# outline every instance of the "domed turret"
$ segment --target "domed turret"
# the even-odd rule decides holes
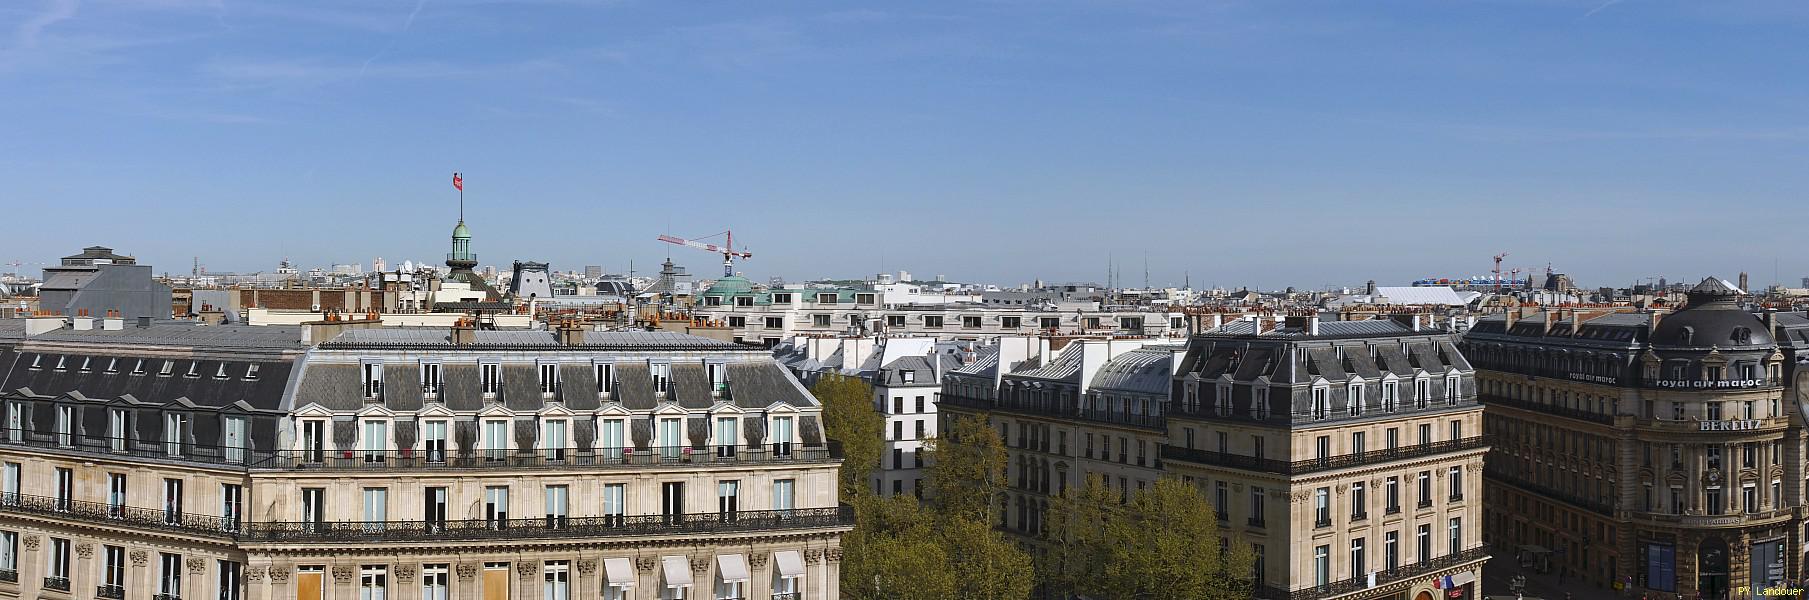
[[[1652,333],[1651,340],[1656,347],[1717,347],[1722,349],[1773,345],[1771,333],[1762,320],[1739,306],[1738,300],[1745,292],[1726,280],[1709,277],[1688,291],[1688,303],[1684,309],[1662,319]]]

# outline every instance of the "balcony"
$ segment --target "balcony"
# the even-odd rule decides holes
[[[54,439],[32,439],[28,433],[15,441],[9,436],[0,435],[0,447],[20,447],[65,452],[97,457],[116,457],[242,467],[267,459],[270,453],[258,453],[246,448],[232,448],[188,443],[142,442],[118,438],[91,438],[77,435],[72,444],[60,444]]]
[[[1478,436],[1459,440],[1449,440],[1411,446],[1288,462],[1251,456],[1169,446],[1163,446],[1162,457],[1166,460],[1173,460],[1287,475],[1296,475],[1377,464],[1391,461],[1412,459],[1446,453],[1486,448],[1490,443],[1484,436]]]
[[[1059,406],[1052,402],[1038,401],[1020,402],[1008,400],[998,400],[955,394],[943,394],[938,401],[938,405],[986,411],[1055,419],[1077,419],[1095,422],[1158,430],[1166,430],[1166,417],[1162,415],[1140,414]]]
[[[831,447],[769,444],[756,448],[741,446],[663,447],[596,450],[588,448],[567,448],[495,451],[480,449],[465,449],[450,451],[418,451],[410,449],[390,451],[343,450],[337,451],[280,451],[250,466],[255,469],[360,471],[502,469],[622,468],[666,466],[726,466],[781,463],[800,464],[831,462],[841,458],[839,451]]]
[[[1490,479],[1526,490],[1553,499],[1558,500],[1607,516],[1614,516],[1614,509],[1609,503],[1587,499],[1533,483],[1525,481],[1503,470],[1485,468],[1484,474],[1485,478]]]
[[[1551,404],[1534,402],[1499,396],[1481,396],[1484,406],[1497,405],[1537,412],[1605,425],[1611,425],[1613,421],[1612,415],[1598,413]]]
[[[1379,587],[1399,581],[1423,576],[1489,558],[1487,544],[1455,554],[1449,554],[1426,561],[1378,571],[1375,575],[1375,586]],[[1367,577],[1356,577],[1291,591],[1265,586],[1256,589],[1252,597],[1261,600],[1315,600],[1334,597],[1371,588]]]
[[[651,515],[572,517],[552,524],[541,518],[495,520],[475,519],[432,523],[423,521],[351,522],[278,522],[248,523],[238,537],[242,542],[261,543],[316,542],[388,543],[392,542],[425,543],[448,540],[599,538],[610,537],[693,535],[842,527],[854,525],[853,507],[842,507],[675,515]]]
[[[95,594],[96,599],[119,600],[125,599],[125,590],[123,586],[119,585],[98,585]]]
[[[43,588],[51,590],[66,592],[70,591],[70,582],[68,577],[49,576],[44,578],[43,583]]]
[[[775,593],[770,596],[770,600],[802,600],[801,594],[794,592],[789,592],[787,593]]]
[[[181,600],[181,596],[179,594],[165,593],[159,593],[152,596],[153,600]]]
[[[238,524],[235,520],[216,517],[169,513],[162,509],[123,506],[20,494],[0,494],[0,506],[14,512],[54,518],[79,520],[109,526],[119,526],[222,537],[231,537]]]
[[[1266,523],[1264,519],[1255,517],[1251,517],[1247,519],[1247,526],[1254,528],[1266,528]]]
[[[0,582],[17,583],[18,579],[18,574],[16,569],[0,569]]]

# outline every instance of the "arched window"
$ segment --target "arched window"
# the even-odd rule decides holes
[[[1682,328],[1679,334],[1679,344],[1681,345],[1688,346],[1693,344],[1694,332],[1693,327],[1686,326]]]

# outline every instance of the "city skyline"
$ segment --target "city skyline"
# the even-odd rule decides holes
[[[1554,266],[1588,285],[1619,285],[1663,274],[1677,281],[1749,271],[1755,284],[1796,283],[1809,261],[1762,246],[1756,231],[1809,184],[1795,164],[1805,151],[1802,56],[1773,51],[1802,37],[1809,13],[1787,2],[1731,6],[1609,1],[1460,5],[1411,2],[1373,10],[1333,5],[1212,4],[930,4],[870,10],[815,4],[661,6],[637,3],[423,1],[322,3],[302,11],[280,3],[167,0],[151,3],[54,0],[1,7],[0,76],[11,134],[0,139],[0,204],[11,210],[67,206],[11,233],[0,262],[48,262],[88,244],[110,245],[168,273],[186,272],[194,255],[214,271],[269,270],[284,257],[309,265],[442,256],[457,208],[450,172],[465,172],[475,249],[486,265],[536,259],[566,270],[593,264],[651,272],[667,253],[655,235],[703,236],[732,227],[756,256],[741,268],[750,279],[840,277],[901,269],[975,282],[1103,280],[1110,254],[1126,283],[1140,286],[1147,252],[1151,284],[1276,288],[1485,274],[1494,253],[1511,253],[1503,268]],[[710,256],[679,248],[670,254],[700,276],[716,270]]]

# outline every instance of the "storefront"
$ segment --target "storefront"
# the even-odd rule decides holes
[[[1753,542],[1749,556],[1749,585],[1761,589],[1776,587],[1782,583],[1785,577],[1786,539],[1779,538]]]
[[[1674,544],[1654,542],[1641,542],[1640,580],[1645,588],[1656,591],[1676,592],[1677,588],[1675,549]]]

